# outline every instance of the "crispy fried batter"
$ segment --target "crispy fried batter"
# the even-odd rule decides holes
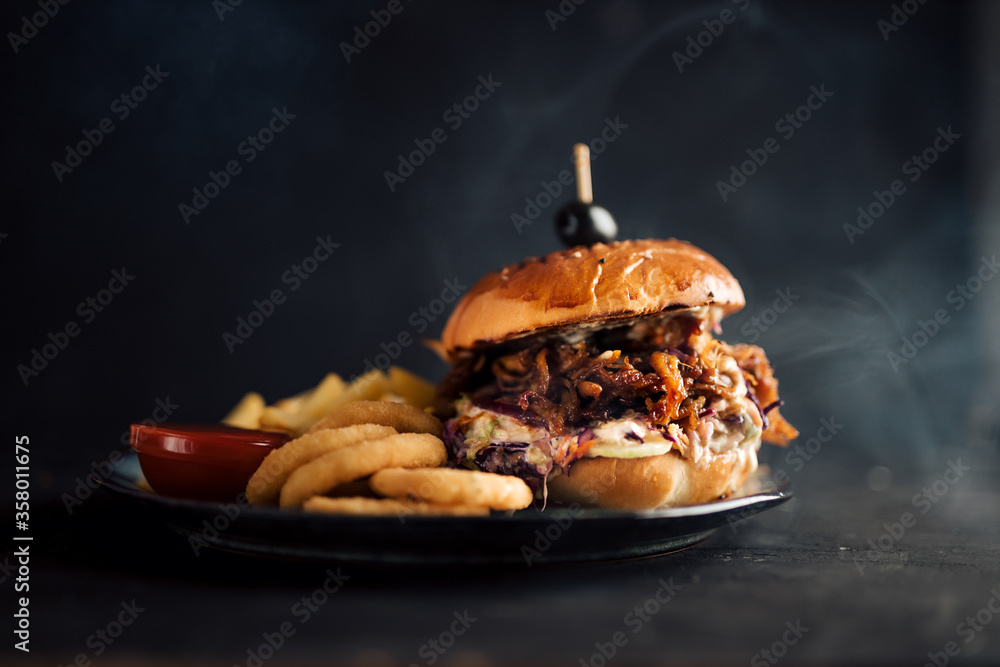
[[[518,477],[461,469],[402,469],[395,468],[382,470],[372,475],[368,483],[379,494],[397,498],[410,497],[437,504],[449,505],[462,504],[473,504],[484,505],[496,510],[513,510],[526,508],[533,502],[533,494],[527,484]]]
[[[359,497],[329,498],[322,496],[314,496],[305,501],[303,508],[306,512],[315,513],[384,516],[388,515],[403,518],[413,515],[426,516],[487,516],[490,512],[489,508],[481,505],[441,505],[409,500],[401,500],[393,498],[383,498],[379,499]]]
[[[322,418],[309,429],[309,433],[328,429],[360,424],[378,424],[391,427],[400,433],[429,433],[439,437],[442,435],[443,427],[439,419],[411,405],[389,401],[356,401],[347,404]]]
[[[366,442],[328,453],[300,467],[291,474],[280,492],[280,504],[281,508],[298,507],[310,497],[322,494],[342,484],[370,475],[379,470],[392,467],[434,467],[443,464],[448,457],[442,441],[434,435],[420,433],[401,433],[378,440]]]
[[[362,424],[310,433],[287,443],[281,447],[269,453],[249,481],[246,490],[247,499],[253,505],[277,505],[282,487],[290,475],[299,467],[325,454],[369,440],[380,439],[396,433],[395,429],[387,426],[368,424]]]

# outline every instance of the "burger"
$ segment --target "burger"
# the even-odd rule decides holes
[[[740,284],[717,259],[684,241],[648,239],[581,246],[530,259],[484,276],[457,304],[444,329],[441,344],[451,367],[438,389],[435,410],[445,422],[445,442],[454,465],[521,477],[532,487],[541,503],[549,499],[623,510],[637,510],[704,503],[733,494],[756,469],[761,440],[783,446],[799,434],[781,415],[777,381],[763,349],[749,344],[730,345],[716,339],[722,318],[746,305]]]

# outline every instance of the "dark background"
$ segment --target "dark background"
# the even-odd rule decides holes
[[[761,458],[789,474],[798,497],[779,515],[675,558],[551,575],[510,574],[500,601],[487,576],[469,582],[468,604],[492,600],[496,630],[468,637],[475,659],[577,661],[661,575],[656,567],[722,582],[691,607],[712,626],[676,634],[667,618],[621,661],[676,658],[708,664],[748,660],[804,608],[831,624],[802,643],[796,661],[919,660],[954,636],[955,624],[986,601],[997,574],[998,287],[989,281],[960,312],[946,297],[1000,247],[996,218],[997,12],[989,3],[927,2],[885,40],[877,22],[891,19],[891,3],[714,3],[586,2],[552,29],[545,13],[559,3],[409,3],[348,64],[339,46],[386,4],[244,2],[221,17],[205,2],[69,3],[15,53],[5,39],[0,267],[4,288],[5,432],[31,436],[35,497],[45,501],[52,540],[39,581],[38,651],[58,662],[71,660],[92,628],[79,619],[112,614],[95,589],[118,601],[137,589],[161,599],[164,618],[189,599],[213,621],[217,610],[236,614],[205,638],[189,623],[178,641],[151,631],[125,637],[115,652],[205,655],[233,663],[270,622],[238,615],[311,580],[240,560],[140,566],[151,551],[169,550],[169,537],[147,528],[153,546],[120,539],[130,515],[116,504],[95,496],[82,514],[68,515],[59,498],[120,445],[129,422],[151,417],[159,399],[174,404],[173,421],[216,421],[249,389],[273,400],[313,385],[328,371],[354,376],[404,330],[417,338],[439,336],[444,314],[420,335],[409,316],[437,298],[449,279],[468,286],[489,269],[560,248],[551,218],[569,191],[518,232],[512,219],[570,164],[571,144],[597,138],[609,119],[624,128],[594,161],[595,198],[617,217],[621,238],[677,236],[706,249],[733,270],[747,294],[747,308],[724,323],[725,339],[762,344],[778,370],[787,416],[809,441],[827,418],[844,426],[801,470],[772,447]],[[336,611],[369,631],[321,628],[282,659],[366,656],[408,664],[439,622],[419,612],[422,598],[448,617],[462,590],[446,575],[402,573]],[[958,457],[974,470],[886,561],[859,578],[850,560]],[[222,337],[277,287],[288,299],[231,354]],[[440,126],[449,138],[392,192],[383,174]],[[26,386],[17,369],[72,319],[82,331]],[[724,202],[715,185],[772,136],[781,148]],[[60,183],[51,166],[107,116],[116,128]],[[177,208],[235,158],[243,170],[186,225]],[[850,241],[844,227],[897,178],[908,188],[866,232]],[[961,138],[912,184],[901,166],[949,126]],[[249,164],[236,147],[285,107],[296,118]],[[341,245],[297,291],[281,275],[313,250],[319,235]],[[941,307],[951,318],[909,362],[893,368],[889,357]],[[726,8],[737,18],[679,73],[673,57]],[[834,93],[790,139],[775,131],[775,121],[806,102],[812,85]],[[170,75],[122,121],[110,104],[157,66]],[[76,310],[124,267],[135,280],[88,324]],[[481,75],[501,84],[456,130],[441,115],[475,90]],[[395,362],[437,381],[447,369],[430,350],[414,343]],[[39,6],[21,1],[3,5],[0,29],[17,32]],[[960,659],[997,659],[997,630],[987,627]],[[778,289],[796,296],[793,306],[761,329]],[[266,590],[246,589],[239,573],[268,569]],[[576,639],[544,640],[552,623]],[[214,575],[231,577],[221,591],[202,584]],[[866,636],[875,618],[895,630]],[[762,564],[732,571],[729,559]],[[387,606],[397,610],[388,622],[374,620]],[[717,640],[723,627],[747,628]],[[906,631],[918,617],[925,633]]]

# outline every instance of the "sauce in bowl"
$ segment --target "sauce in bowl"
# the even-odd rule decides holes
[[[270,452],[286,443],[292,437],[286,433],[244,429],[216,424],[164,424],[153,426],[132,423],[130,430],[130,445],[137,453],[143,473],[153,490],[160,495],[187,499],[232,502],[244,492],[249,479]]]

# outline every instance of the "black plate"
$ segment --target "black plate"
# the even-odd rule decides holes
[[[622,512],[585,508],[552,507],[541,512],[531,508],[513,513],[496,513],[488,517],[379,517],[324,515],[166,498],[146,490],[136,455],[130,452],[116,470],[105,479],[93,478],[106,489],[127,500],[144,504],[187,540],[194,551],[213,548],[265,556],[345,563],[380,564],[517,564],[533,566],[538,564],[600,561],[650,556],[676,551],[705,539],[718,527],[737,522],[792,498],[790,489],[761,489],[764,477],[759,471],[738,497],[695,506],[636,512]]]

